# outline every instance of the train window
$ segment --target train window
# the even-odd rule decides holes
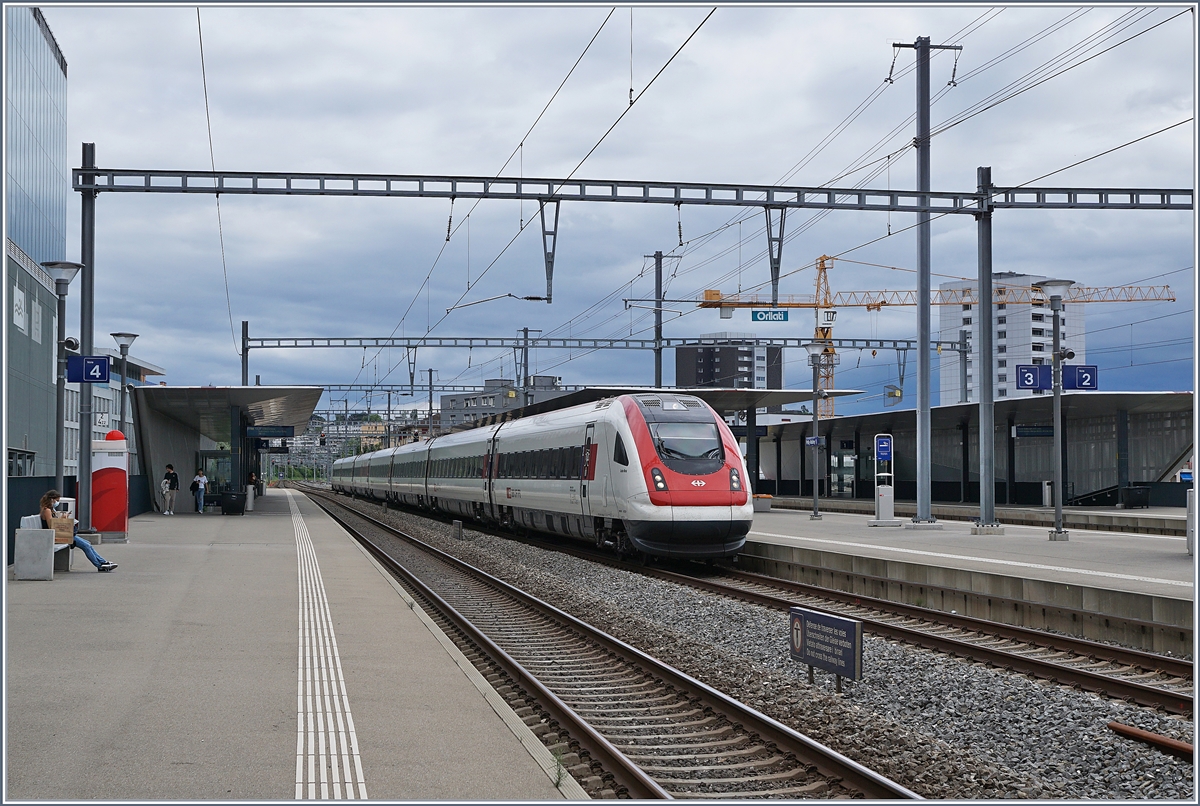
[[[583,474],[582,462],[583,452],[582,446],[576,446],[571,448],[571,470],[572,478],[581,478]]]
[[[542,450],[538,452],[538,477],[543,479],[549,476],[549,450]]]
[[[565,475],[563,471],[565,463],[563,449],[557,448],[552,451],[553,459],[552,478],[561,478]]]
[[[621,435],[617,433],[615,440],[613,459],[617,464],[624,466],[629,466],[629,460]]]

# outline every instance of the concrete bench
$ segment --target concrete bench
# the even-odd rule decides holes
[[[69,543],[54,543],[54,530],[37,528],[30,529],[20,528],[16,530],[14,558],[14,576],[16,580],[53,580],[55,571],[70,571],[73,545]]]

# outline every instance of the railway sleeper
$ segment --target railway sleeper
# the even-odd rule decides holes
[[[777,755],[758,760],[750,760],[734,763],[726,763],[722,762],[706,766],[640,765],[644,771],[659,773],[702,773],[716,771],[729,771],[741,769],[764,769],[774,767],[787,763],[795,763],[793,758]]]
[[[727,735],[735,730],[731,725],[724,725],[718,728],[701,732],[670,734],[647,734],[631,737],[625,737],[626,743],[620,746],[646,750],[661,749],[678,749],[685,746],[689,747],[706,745],[716,747],[726,744],[732,745],[749,741],[750,737],[744,733],[739,733],[727,740],[715,740],[714,736]],[[650,740],[660,741],[667,740],[676,740],[671,745],[646,745],[639,742]],[[608,737],[612,743],[618,744],[623,737]],[[677,740],[690,738],[701,740],[697,742],[685,742]]]
[[[709,724],[717,721],[716,717],[705,717],[699,720],[677,722],[676,720],[701,714],[700,710],[694,709],[686,712],[678,712],[659,714],[632,714],[628,716],[608,716],[598,715],[588,720],[600,724],[606,724],[617,728],[621,727],[621,723],[632,723],[643,724],[647,722],[666,723],[674,725],[687,726],[702,724]]]
[[[720,793],[720,799],[760,799],[768,797],[775,798],[788,798],[792,797],[815,798],[830,793],[834,786],[825,780],[820,780],[798,787],[789,787],[764,791],[752,791],[724,792]],[[710,797],[710,795],[703,793],[676,792],[671,794],[678,799],[692,798],[696,799]],[[834,798],[849,797],[847,794],[839,794],[831,796]]]
[[[794,769],[750,777],[691,779],[670,780],[670,787],[700,787],[721,784],[742,784],[794,780],[798,778],[808,778],[813,776],[805,766],[798,766]],[[760,793],[761,796],[767,793]]]
[[[626,753],[627,757],[634,760],[645,759],[656,761],[674,760],[689,761],[700,759],[720,759],[733,758],[757,755],[769,751],[761,745],[752,746],[738,749],[730,749],[722,751],[709,753],[690,753],[686,755],[659,755],[655,754],[645,755],[637,755]]]
[[[670,718],[674,716],[689,716],[698,712],[697,710],[681,711],[672,709],[688,707],[690,703],[681,703],[641,706],[636,706],[632,703],[601,703],[585,704],[572,702],[572,707],[579,713],[607,713],[613,711],[614,707],[623,714],[629,714],[629,716],[622,716],[621,719],[632,719],[643,718],[644,714],[657,718]]]

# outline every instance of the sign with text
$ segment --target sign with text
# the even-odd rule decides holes
[[[785,322],[789,321],[788,316],[789,312],[786,310],[752,310],[752,322]]]
[[[109,383],[110,377],[110,360],[108,356],[67,356],[67,381],[74,383]]]
[[[793,606],[790,612],[789,649],[793,659],[853,680],[862,680],[862,622]]]
[[[1026,390],[1052,390],[1052,366],[1047,364],[1041,365],[1018,365],[1016,369],[1017,375],[1016,388]]]
[[[805,439],[805,444],[810,447],[819,446],[823,446],[825,443],[825,438],[822,436],[807,436]]]
[[[1048,437],[1052,438],[1054,435],[1054,429],[1053,425],[1028,425],[1024,426],[1014,426],[1014,436],[1018,438],[1036,438]]]
[[[288,438],[294,437],[295,426],[267,425],[262,425],[260,426],[247,426],[245,436],[248,438],[265,438],[269,439]]]
[[[879,461],[892,461],[892,451],[893,443],[891,434],[880,434],[875,436],[875,458]]]
[[[1062,378],[1063,388],[1069,390],[1098,390],[1098,367],[1094,365],[1062,365]]]

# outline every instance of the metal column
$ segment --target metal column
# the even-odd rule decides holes
[[[64,495],[64,465],[65,451],[66,349],[65,345],[66,333],[66,299],[68,283],[61,280],[56,280],[57,307],[56,378],[55,462],[55,489]]]
[[[248,332],[248,320],[242,320],[241,349],[241,386],[248,386],[249,371],[248,362],[248,343],[249,339]]]
[[[81,294],[81,323],[80,342],[81,356],[92,356],[94,348],[94,308],[95,214],[96,191],[82,191],[81,196]],[[80,428],[76,510],[79,533],[92,533],[92,487],[91,480],[92,470],[93,390],[92,383],[80,383],[79,424]],[[95,168],[95,143],[83,143],[82,148],[82,168]],[[86,185],[94,185],[94,177],[85,176],[82,181]]]
[[[965,403],[969,402],[968,389],[968,370],[967,366],[970,354],[969,350],[959,350],[959,368],[960,384],[959,403]],[[965,329],[960,329],[960,343],[966,345],[968,342],[969,332]]]
[[[751,494],[757,493],[759,477],[759,448],[757,434],[757,413],[755,405],[751,402],[746,411],[747,432],[746,441],[747,451],[746,449],[747,470],[750,480],[750,488]]]
[[[663,255],[662,251],[656,251],[654,255],[655,265],[655,303],[654,316],[655,326],[654,337],[655,341],[654,354],[654,384],[656,388],[662,388],[662,304],[663,293],[662,286],[662,265]]]
[[[977,216],[978,262],[978,282],[979,290],[978,311],[979,333],[977,359],[975,370],[976,384],[979,394],[980,527],[996,527],[995,508],[994,402],[995,359],[993,354],[994,330],[992,273],[992,236],[991,175],[990,167],[978,167],[977,172],[978,190],[980,194],[980,211]]]
[[[930,300],[931,286],[930,263],[931,243],[930,214],[925,211],[917,213],[918,278],[917,339],[917,454],[917,510],[914,522],[931,522],[931,409],[930,385],[931,359],[929,348],[931,333],[931,311]],[[929,37],[919,37],[916,41],[916,120],[917,182],[921,205],[929,204],[930,176],[930,145],[929,141],[930,113]]]
[[[1063,438],[1065,434],[1061,403],[1062,379],[1060,317],[1063,299],[1059,296],[1051,296],[1051,305],[1053,313],[1053,354],[1052,363],[1053,397],[1054,457],[1054,484],[1053,493],[1055,514],[1054,529],[1050,536],[1050,540],[1067,540],[1067,533],[1063,528],[1063,517],[1062,510],[1065,484]]]

